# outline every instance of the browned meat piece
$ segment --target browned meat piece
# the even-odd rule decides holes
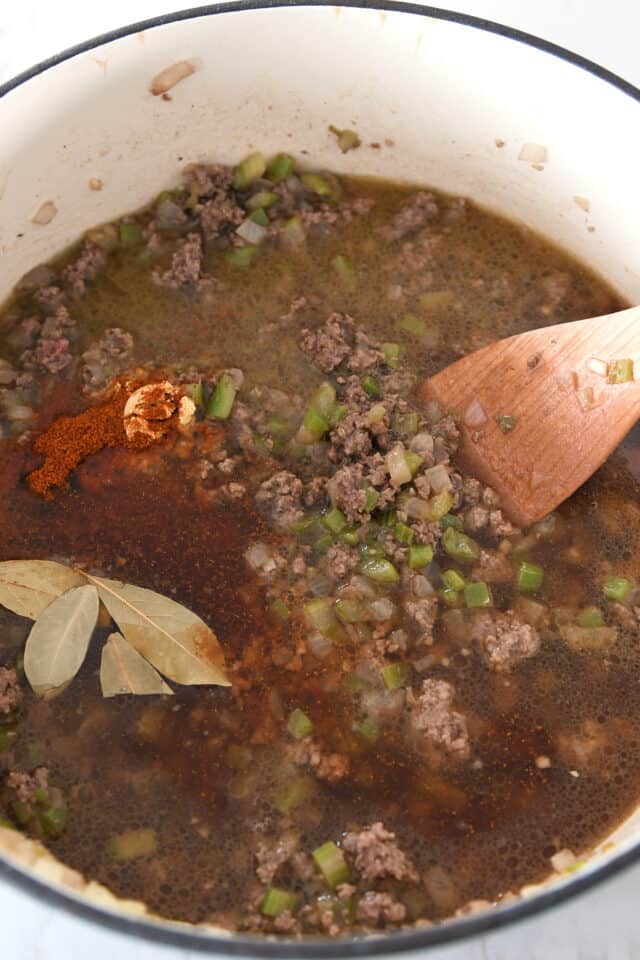
[[[437,597],[426,597],[405,600],[403,606],[406,613],[414,623],[418,629],[419,637],[419,642],[424,645],[430,645],[434,642],[433,630],[438,614],[438,601]]]
[[[361,459],[367,456],[372,451],[372,438],[370,430],[370,425],[367,415],[359,412],[349,414],[333,428],[329,436],[330,441],[329,458],[333,463],[340,463],[347,458]]]
[[[327,489],[332,501],[345,515],[351,524],[359,524],[365,522],[369,516],[365,508],[367,498],[364,486],[364,472],[361,462],[340,467],[328,482]]]
[[[69,333],[75,328],[75,323],[65,306],[60,305],[53,314],[46,319],[39,328],[33,348],[25,351],[20,358],[20,363],[25,370],[39,370],[54,374],[59,372],[65,368],[71,363],[72,357],[70,347]]]
[[[0,714],[9,714],[15,707],[19,705],[23,698],[23,693],[18,681],[16,670],[4,667],[0,667]]]
[[[210,173],[214,168],[210,166],[208,175],[211,182],[211,186],[204,201],[196,207],[204,234],[207,239],[214,239],[234,231],[236,227],[240,225],[246,217],[244,209],[239,205],[231,188],[231,176],[228,168],[217,167],[218,174]]]
[[[296,851],[299,845],[299,840],[297,836],[291,835],[272,840],[260,840],[256,849],[256,858],[257,862],[256,873],[260,882],[266,885],[270,884],[280,867],[288,861]]]
[[[106,257],[104,251],[94,243],[86,241],[77,259],[63,269],[62,276],[65,284],[73,296],[78,297],[86,294],[87,283],[93,281],[106,263]]]
[[[514,569],[507,556],[497,551],[485,550],[481,550],[477,563],[472,567],[471,578],[475,580],[483,580],[490,583],[504,583],[509,582],[514,579]],[[474,509],[483,509],[481,508],[471,508]]]
[[[394,899],[389,893],[383,892],[366,891],[358,901],[357,910],[357,919],[367,927],[383,927],[389,924],[395,924],[402,923],[406,917],[406,907],[400,902]]]
[[[624,628],[632,631],[637,630],[640,623],[640,607],[630,608],[621,603],[611,601],[608,605],[608,610],[611,616]]]
[[[191,287],[199,289],[212,285],[212,279],[201,274],[203,255],[202,240],[198,233],[190,233],[180,242],[172,257],[171,267],[161,274],[154,273],[154,279],[164,286],[174,289]]]
[[[60,287],[53,285],[47,285],[37,290],[34,294],[34,300],[41,305],[45,312],[55,312],[62,304],[64,294]]]
[[[49,785],[48,778],[48,771],[46,767],[42,766],[35,769],[33,773],[29,773],[18,771],[13,771],[8,774],[7,781],[7,785],[9,789],[15,792],[18,800],[24,803],[29,803],[33,798],[36,791],[40,789],[47,790]]]
[[[505,613],[490,614],[483,612],[476,615],[472,630],[472,638],[480,647],[487,664],[496,671],[507,671],[523,660],[535,655],[540,649],[540,640],[538,632],[530,625],[519,620],[512,610]]]
[[[423,681],[422,692],[415,700],[412,706],[410,722],[414,729],[424,734],[435,746],[443,748],[449,753],[460,759],[464,759],[469,756],[469,738],[466,721],[463,715],[453,709],[452,704],[455,694],[454,688],[444,680],[427,679]]]
[[[335,581],[339,581],[344,580],[353,569],[358,565],[359,557],[358,553],[345,544],[337,543],[331,546],[325,556],[323,565],[325,570],[329,577]]]
[[[325,500],[326,498],[326,493],[327,477],[318,476],[313,478],[305,485],[303,498],[305,506],[312,506]]]
[[[488,524],[490,511],[487,507],[481,504],[475,504],[468,509],[464,516],[464,526],[469,532],[474,533],[484,528]]]
[[[465,478],[463,481],[463,492],[465,504],[471,506],[478,504],[480,500],[482,492],[482,487],[479,481],[474,478]]]
[[[381,822],[375,822],[370,826],[360,831],[347,832],[343,840],[343,848],[353,858],[355,867],[362,879],[367,881],[390,877],[402,882],[417,882],[419,878],[416,869],[408,858],[395,842],[395,833],[387,830]]]
[[[512,525],[504,516],[500,509],[490,510],[488,524],[491,534],[496,537],[505,537],[512,536],[520,532],[519,529]]]
[[[326,373],[330,373],[340,365],[352,352],[355,324],[354,320],[347,314],[333,313],[320,328],[313,332],[309,330],[302,330],[303,337],[300,345],[302,350],[308,355],[313,363]]]
[[[107,329],[100,339],[89,347],[82,355],[83,366],[80,372],[85,390],[92,392],[102,390],[115,375],[124,371],[130,364],[132,358],[134,341],[132,335],[119,327]]]
[[[451,416],[444,417],[433,426],[432,433],[435,440],[436,456],[436,460],[440,462],[437,452],[438,448],[450,458],[453,457],[457,450],[460,436],[457,426],[454,420]]]
[[[384,236],[391,241],[401,239],[415,232],[426,225],[430,221],[434,220],[439,214],[439,208],[434,196],[430,193],[421,190],[408,200],[394,217],[390,226],[383,230]]]
[[[256,502],[260,508],[270,513],[275,523],[281,527],[288,528],[291,523],[302,518],[302,498],[303,486],[302,481],[291,472],[283,470],[278,472],[261,484],[256,495]]]
[[[302,766],[310,766],[314,771],[317,777],[332,783],[341,780],[348,774],[350,767],[349,757],[334,753],[324,754],[316,743],[308,737],[296,743],[288,745],[287,754],[290,762]]]

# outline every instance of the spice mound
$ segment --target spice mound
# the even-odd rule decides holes
[[[27,481],[32,491],[47,499],[52,499],[54,489],[62,486],[72,471],[87,457],[107,447],[123,447],[134,450],[143,449],[161,440],[179,425],[184,427],[193,419],[195,408],[189,397],[180,396],[180,391],[167,381],[145,385],[129,382],[116,383],[109,401],[92,407],[76,416],[61,416],[34,442],[34,451],[45,458],[41,466],[28,475]]]

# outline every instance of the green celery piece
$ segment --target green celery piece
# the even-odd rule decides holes
[[[633,360],[630,358],[623,358],[614,360],[609,363],[608,376],[608,384],[620,384],[633,381],[634,377],[633,366]]]
[[[335,535],[337,535],[341,533],[347,525],[347,520],[344,514],[336,507],[331,507],[323,517],[321,521],[328,530]]]
[[[397,369],[400,359],[400,345],[395,342],[384,342],[382,345],[382,349],[385,359],[385,363],[392,369]]]
[[[260,208],[251,213],[249,219],[258,225],[266,227],[270,224],[269,218],[265,212],[264,208]]]
[[[473,581],[464,584],[464,597],[467,608],[479,608],[493,606],[493,600],[489,586],[484,581]]]
[[[300,708],[295,708],[290,715],[288,720],[287,727],[288,732],[296,739],[300,740],[310,734],[313,728],[313,724],[310,718]]]
[[[258,251],[258,246],[251,244],[245,244],[244,246],[238,247],[232,247],[225,251],[224,258],[226,262],[239,267],[248,267],[252,262]]]
[[[234,188],[237,190],[243,190],[256,180],[262,177],[266,169],[266,163],[263,154],[259,152],[254,152],[248,156],[235,168],[234,175]]]
[[[279,182],[293,173],[295,169],[295,161],[293,157],[285,153],[280,153],[273,157],[268,163],[266,173],[267,178],[273,182]]]
[[[595,606],[589,606],[582,609],[576,618],[576,622],[580,627],[592,628],[603,627],[605,623],[603,616],[599,608]]]
[[[359,601],[340,598],[336,601],[335,606],[336,613],[342,622],[348,624],[352,623],[365,622],[370,619],[370,613],[366,605]]]
[[[261,911],[265,916],[272,917],[276,917],[286,911],[293,911],[297,905],[299,899],[298,895],[275,887],[270,887],[266,893],[261,906]]]
[[[270,604],[269,611],[281,621],[284,622],[288,621],[290,617],[290,613],[289,609],[282,599],[277,598]]]
[[[148,828],[139,828],[130,830],[112,837],[108,842],[107,849],[111,856],[117,861],[128,861],[151,855],[157,850],[157,836],[155,830]]]
[[[462,563],[472,563],[479,557],[480,549],[477,543],[471,538],[454,527],[448,526],[442,539],[443,547],[446,553],[455,560]]]
[[[314,862],[324,877],[329,886],[334,889],[341,884],[346,883],[351,879],[350,870],[342,852],[332,841],[328,841],[312,851],[312,855]]]
[[[408,684],[411,672],[409,667],[406,663],[400,662],[395,662],[382,668],[381,672],[384,683],[389,691],[394,691]]]
[[[369,579],[377,583],[384,584],[390,584],[397,583],[400,578],[399,573],[390,561],[383,558],[372,557],[364,560],[361,565],[361,572]]]
[[[262,190],[253,195],[246,201],[245,206],[249,211],[256,211],[260,209],[267,209],[278,201],[279,197],[276,192]]]
[[[516,578],[516,585],[519,590],[525,592],[533,592],[538,590],[542,585],[544,578],[544,570],[540,565],[532,562],[522,561],[518,566]]]
[[[142,240],[142,230],[140,225],[136,223],[121,223],[119,227],[119,234],[120,244],[124,247],[130,247],[139,244]]]
[[[399,522],[394,525],[394,538],[400,543],[410,545],[414,539],[415,533],[411,527],[403,523]]]
[[[222,373],[210,398],[206,408],[206,415],[208,418],[223,419],[227,419],[231,412],[235,399],[237,391],[234,381],[230,374],[226,373]]]
[[[397,328],[418,338],[424,335],[426,328],[425,322],[411,314],[403,314],[397,322]]]
[[[408,562],[410,569],[416,570],[427,566],[433,559],[433,548],[428,544],[411,544],[409,547]]]
[[[379,381],[373,375],[367,375],[362,378],[361,384],[364,390],[372,399],[380,399],[382,396],[382,392]]]
[[[603,591],[606,598],[610,600],[620,602],[624,600],[630,591],[631,587],[630,581],[625,577],[615,576],[608,579],[603,586]]]
[[[460,591],[464,589],[465,581],[463,577],[456,571],[452,569],[444,571],[441,575],[441,577],[446,586],[449,587],[455,591]]]

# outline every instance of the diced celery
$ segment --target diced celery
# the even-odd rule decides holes
[[[121,245],[125,247],[130,247],[139,244],[142,240],[142,233],[141,226],[136,223],[121,223],[119,227],[119,237]]]
[[[366,492],[365,508],[364,508],[367,513],[371,513],[377,505],[380,496],[379,492],[372,488],[369,488]]]
[[[382,349],[385,359],[385,363],[392,369],[397,369],[400,358],[400,344],[393,342],[384,342],[382,345]]]
[[[474,581],[465,583],[464,588],[464,597],[467,608],[479,608],[492,606],[493,600],[489,586],[484,581]]]
[[[0,727],[0,753],[5,753],[13,749],[14,746],[17,739],[17,730],[14,725],[4,725]]]
[[[334,540],[332,533],[328,533],[321,536],[313,542],[313,548],[316,554],[323,555],[332,547]]]
[[[397,323],[397,327],[404,332],[408,333],[416,337],[421,337],[424,335],[426,328],[425,322],[411,314],[408,313],[401,316]]]
[[[190,397],[196,406],[201,406],[204,401],[204,391],[202,382],[198,381],[190,384],[185,385],[185,394]]]
[[[409,546],[408,561],[409,569],[421,569],[433,561],[433,548],[428,544],[413,544]]]
[[[329,417],[335,408],[336,398],[336,391],[332,384],[328,382],[323,382],[315,390],[310,399],[309,406],[317,411],[325,417]]]
[[[226,763],[229,768],[235,770],[243,770],[248,769],[251,765],[253,757],[252,750],[248,747],[237,744],[232,744],[227,748],[226,757]]]
[[[379,403],[372,406],[368,412],[367,419],[370,424],[374,424],[382,422],[386,414],[386,409],[383,403]]]
[[[242,267],[246,267],[250,265],[258,251],[258,246],[250,243],[240,247],[232,247],[225,251],[224,256],[225,261],[235,266]]]
[[[458,591],[447,585],[445,585],[442,589],[438,591],[440,597],[449,607],[460,607],[463,603],[463,596],[462,592]]]
[[[262,207],[250,214],[249,219],[258,225],[267,227],[270,223],[269,218]]]
[[[371,744],[375,743],[379,739],[380,733],[379,725],[371,718],[365,718],[365,719],[354,724],[353,729],[355,733]]]
[[[155,830],[148,828],[137,828],[114,836],[108,841],[107,848],[110,855],[117,861],[128,861],[151,855],[157,850],[157,836]]]
[[[348,405],[340,405],[336,404],[327,414],[327,417],[330,427],[334,427],[338,423],[345,418],[348,412]]]
[[[453,514],[448,513],[440,519],[442,527],[446,528],[448,527],[452,527],[458,530],[463,530],[463,522],[461,518]]]
[[[309,601],[304,606],[304,612],[311,624],[321,633],[326,636],[332,636],[338,626],[334,609],[334,600],[330,597],[319,597]]]
[[[315,780],[310,776],[306,774],[302,774],[292,778],[277,788],[270,799],[274,807],[281,813],[286,813],[290,810],[300,805],[312,796],[316,788]]]
[[[331,507],[328,511],[322,518],[322,522],[331,533],[338,535],[347,525],[347,520],[343,513],[336,507]]]
[[[331,259],[331,265],[340,279],[347,288],[352,289],[357,285],[357,277],[355,269],[350,260],[345,255],[337,255]]]
[[[58,837],[64,831],[67,821],[67,810],[64,808],[51,806],[39,815],[40,822],[47,836],[52,837]]]
[[[409,526],[403,523],[397,522],[394,527],[394,538],[400,543],[409,545],[413,541],[415,534],[414,530]]]
[[[278,619],[283,622],[289,621],[290,613],[289,609],[282,599],[276,598],[271,604],[269,608],[270,612]]]
[[[254,211],[268,208],[278,201],[279,198],[276,192],[262,190],[253,195],[246,201],[245,206],[249,211]]]
[[[397,583],[400,578],[398,571],[388,559],[372,557],[365,559],[361,565],[361,572],[369,579],[377,583],[384,584],[388,584]]]
[[[599,608],[595,606],[589,606],[582,609],[576,618],[576,622],[579,626],[588,628],[593,627],[603,627],[605,623],[603,616]]]
[[[312,851],[312,855],[314,862],[324,877],[329,886],[334,889],[341,884],[349,882],[350,878],[350,871],[346,861],[342,852],[332,841],[328,841]]]
[[[367,375],[362,378],[361,384],[364,390],[372,399],[380,399],[382,395],[382,391],[378,379],[371,375]]]
[[[254,152],[245,158],[234,170],[234,186],[236,190],[244,190],[252,183],[264,175],[266,168],[266,162],[262,153],[258,152]]]
[[[516,582],[517,588],[523,592],[536,591],[541,587],[544,579],[544,570],[540,565],[532,562],[522,561],[517,567]]]
[[[339,539],[346,544],[352,546],[356,546],[359,542],[359,538],[357,528],[350,528],[341,532]]]
[[[446,553],[455,560],[462,563],[472,563],[479,557],[480,549],[477,543],[471,538],[462,532],[453,527],[448,526],[442,539],[442,544]]]
[[[336,601],[335,606],[336,612],[341,621],[348,624],[352,623],[365,622],[371,618],[370,612],[364,603],[360,601],[340,598]]]
[[[302,739],[311,733],[313,728],[313,724],[309,717],[299,708],[295,708],[289,717],[287,725],[288,732],[296,739]]]
[[[303,427],[307,435],[312,438],[312,442],[316,442],[320,440],[329,429],[329,424],[327,419],[320,412],[310,407],[306,412],[303,419]]]
[[[273,182],[278,182],[284,179],[293,173],[295,169],[295,159],[286,153],[280,153],[273,157],[268,163],[266,173],[267,178]]]
[[[625,577],[615,576],[608,579],[603,586],[603,591],[606,598],[610,600],[620,602],[624,600],[630,591],[631,587],[630,581]]]
[[[429,500],[430,513],[432,520],[440,520],[449,513],[453,503],[453,499],[451,493],[447,490],[445,490],[435,495]]]
[[[423,458],[418,454],[411,451],[407,451],[404,456],[405,461],[413,477],[415,476],[423,462]],[[442,494],[438,495],[442,497]]]
[[[330,124],[329,131],[335,135],[337,139],[338,145],[343,154],[351,150],[357,149],[361,144],[361,140],[357,133],[350,129],[340,129]]]
[[[270,887],[266,893],[261,908],[263,915],[270,917],[276,917],[285,912],[295,910],[299,900],[298,895],[275,887]]]
[[[237,389],[234,381],[230,374],[226,373],[222,373],[210,398],[206,408],[206,415],[208,418],[227,419],[231,412],[236,397]]]
[[[395,662],[382,668],[381,673],[384,683],[389,691],[394,691],[408,684],[411,672],[409,667],[406,663],[400,662]]]
[[[511,415],[505,414],[501,414],[494,417],[502,433],[509,433],[517,426],[517,418]]]
[[[444,571],[441,575],[441,578],[445,585],[456,591],[460,591],[464,589],[465,585],[465,580],[458,572],[452,569]]]
[[[403,414],[395,414],[392,420],[391,427],[394,433],[399,434],[405,434],[411,437],[417,432],[419,423],[419,418],[417,413],[413,411]]]
[[[308,189],[320,196],[329,199],[333,199],[335,195],[335,188],[331,183],[316,173],[307,173],[301,175],[300,179],[303,185]]]

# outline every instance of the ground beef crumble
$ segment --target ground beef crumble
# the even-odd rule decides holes
[[[7,777],[7,787],[14,792],[18,800],[23,803],[27,804],[32,801],[37,790],[47,790],[49,785],[49,775],[46,767],[42,766],[37,768],[31,773],[16,771],[11,771]]]
[[[466,721],[463,715],[452,708],[455,692],[451,684],[443,680],[425,679],[422,685],[422,692],[415,698],[411,713],[411,724],[414,729],[424,734],[434,745],[443,748],[447,753],[464,760],[469,754],[469,737]]]
[[[396,843],[396,836],[394,832],[387,830],[381,822],[375,822],[369,826],[359,831],[350,831],[343,838],[343,849],[353,858],[355,869],[363,881],[370,881],[389,877],[402,882],[418,882],[417,871],[409,859]]]
[[[491,668],[497,671],[507,671],[522,661],[537,654],[540,648],[540,637],[535,628],[519,620],[512,610],[505,613],[493,613],[481,612],[476,615],[472,630],[472,639],[478,643],[486,661]]]
[[[0,667],[0,714],[9,714],[20,704],[23,698],[23,693],[19,683],[16,671],[13,669],[5,667]]]

